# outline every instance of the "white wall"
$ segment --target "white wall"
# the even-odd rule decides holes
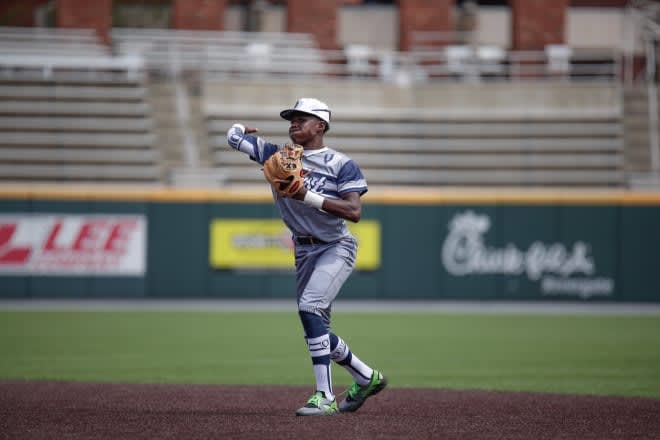
[[[370,6],[345,6],[340,8],[338,15],[338,44],[343,47],[348,44],[358,44],[367,45],[377,49],[394,50],[398,48],[399,33],[398,30],[398,8],[391,6]]]
[[[621,48],[623,43],[624,15],[620,9],[605,10],[593,8],[571,8],[570,12],[567,17],[565,38],[569,46],[574,47],[603,48]]]
[[[476,40],[477,44],[492,45],[499,46],[505,48],[510,48],[511,44],[511,15],[509,7],[491,7],[481,6],[479,10]]]
[[[639,30],[640,26],[634,22],[624,9],[571,8],[566,27],[567,31],[566,39],[568,44],[573,47],[627,49],[633,41],[638,51],[642,48],[642,39]]]

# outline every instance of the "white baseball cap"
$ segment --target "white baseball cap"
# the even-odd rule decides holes
[[[309,114],[317,117],[326,122],[327,126],[326,131],[330,126],[331,112],[327,104],[315,98],[299,98],[293,108],[284,110],[279,114],[283,119],[290,120],[294,112],[299,112]]]

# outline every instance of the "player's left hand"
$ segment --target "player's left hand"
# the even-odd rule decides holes
[[[295,144],[287,144],[268,158],[264,164],[263,170],[265,177],[278,194],[285,197],[292,197],[298,193],[304,186],[304,180],[305,172],[302,167],[302,155],[304,150],[302,146]]]

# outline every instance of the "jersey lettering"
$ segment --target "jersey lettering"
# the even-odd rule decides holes
[[[310,190],[317,193],[323,193],[326,184],[327,178],[326,176],[310,175],[305,180],[305,186]]]

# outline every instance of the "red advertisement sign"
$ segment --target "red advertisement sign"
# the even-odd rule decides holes
[[[146,220],[144,216],[132,215],[17,215],[0,215],[0,275],[125,275],[132,276],[144,274],[146,263]]]

